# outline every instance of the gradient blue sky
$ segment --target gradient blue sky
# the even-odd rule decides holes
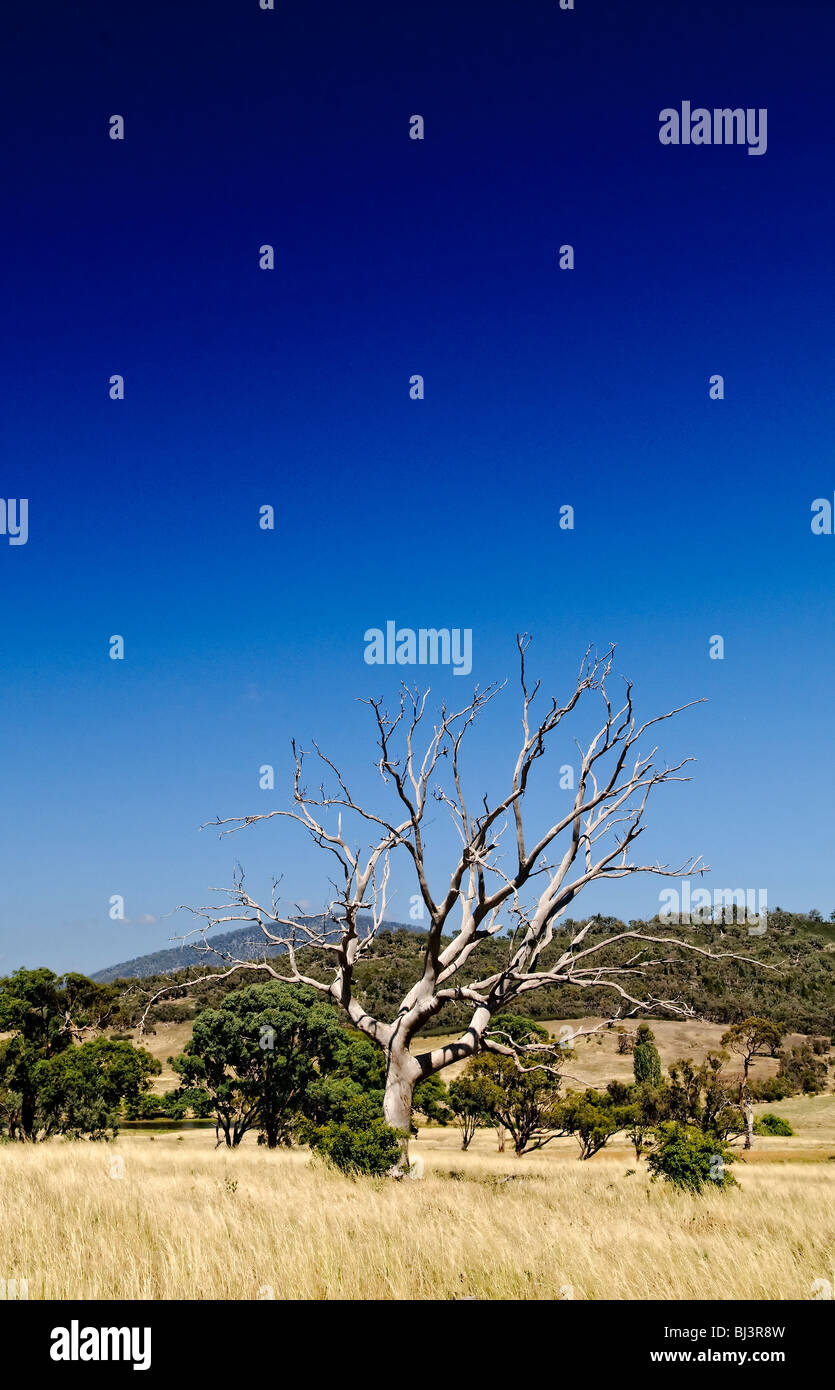
[[[394,693],[397,671],[363,664],[364,629],[385,624],[472,627],[475,680],[515,678],[515,631],[534,632],[531,664],[550,691],[566,692],[586,644],[615,642],[643,714],[706,695],[710,699],[662,735],[670,759],[695,754],[694,781],[662,792],[644,838],[653,858],[702,854],[715,870],[707,886],[766,888],[771,906],[835,908],[832,813],[835,538],[810,533],[811,499],[833,495],[833,11],[830,5],[594,3],[562,12],[555,1],[316,4],[86,3],[81,10],[49,1],[4,18],[5,354],[2,421],[3,496],[30,498],[29,544],[0,547],[2,614],[0,972],[22,964],[91,970],[163,945],[187,924],[165,914],[227,882],[238,857],[258,890],[277,871],[285,898],[320,905],[328,873],[317,851],[273,822],[220,842],[200,822],[287,804],[290,736],[319,739],[367,789],[372,748],[360,696]],[[686,99],[696,105],[768,108],[768,149],[661,147],[657,113]],[[471,785],[479,794],[515,754],[518,704],[509,687],[474,740]],[[576,906],[634,917],[656,911],[660,881],[603,885]],[[434,671],[433,696],[459,699],[471,681]],[[543,812],[561,795],[552,769],[538,791]],[[276,764],[276,794],[258,790],[260,764]],[[258,246],[276,245],[276,271],[258,270]],[[576,270],[558,270],[557,247],[575,245]],[[126,636],[126,661],[108,659],[110,634]],[[276,531],[258,530],[261,504],[276,506]],[[108,139],[110,114],[125,115],[126,141]],[[708,400],[710,374],[725,375],[726,400]],[[108,378],[126,376],[125,402],[108,400]],[[575,532],[558,529],[560,504],[576,507]],[[405,918],[411,885],[402,881],[391,916]],[[425,375],[426,400],[409,400],[410,374]],[[113,893],[124,895],[128,921],[108,919]],[[708,660],[711,634],[725,636],[725,661]],[[411,114],[425,116],[425,141],[407,138]]]

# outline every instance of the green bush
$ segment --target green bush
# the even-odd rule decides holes
[[[347,1123],[332,1121],[319,1128],[311,1139],[313,1148],[326,1157],[343,1172],[358,1173],[374,1176],[382,1176],[396,1165],[401,1155],[401,1135],[381,1119],[375,1118],[361,1128],[355,1128]]]
[[[696,1194],[703,1192],[709,1184],[722,1189],[738,1185],[726,1168],[736,1160],[726,1143],[710,1133],[674,1121],[662,1124],[657,1130],[657,1144],[647,1160],[654,1181],[660,1178],[677,1188]]]
[[[324,1125],[305,1125],[302,1136],[306,1138],[312,1149],[326,1157],[343,1172],[382,1176],[398,1163],[402,1152],[403,1135],[385,1122],[371,1097],[359,1093],[346,1100],[338,1118],[331,1118]]]
[[[653,1087],[659,1087],[662,1082],[662,1072],[660,1058],[654,1039],[654,1034],[647,1024],[638,1025],[633,1052],[633,1069],[635,1081],[639,1084],[646,1083]]]
[[[792,1127],[785,1119],[771,1112],[768,1112],[756,1118],[754,1125],[754,1134],[764,1136],[787,1137],[794,1134]]]

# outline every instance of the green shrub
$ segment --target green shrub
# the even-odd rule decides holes
[[[655,1044],[653,1031],[644,1023],[638,1025],[633,1052],[633,1069],[635,1081],[639,1084],[645,1083],[658,1088],[662,1082],[662,1073],[659,1053]]]
[[[657,1130],[657,1143],[647,1160],[654,1181],[660,1178],[677,1188],[696,1194],[701,1193],[709,1184],[722,1189],[737,1185],[727,1168],[735,1159],[726,1142],[709,1133],[674,1121],[662,1124]]]
[[[784,1118],[768,1111],[755,1119],[754,1130],[755,1135],[785,1137],[792,1136],[794,1132],[790,1124]]]
[[[302,1137],[307,1139],[312,1149],[326,1157],[343,1172],[382,1176],[398,1163],[402,1152],[403,1135],[385,1122],[372,1098],[358,1093],[345,1102],[338,1120],[334,1118],[319,1126],[309,1125],[303,1127]]]
[[[397,1164],[401,1154],[401,1135],[382,1120],[374,1118],[361,1128],[354,1128],[347,1123],[332,1121],[319,1128],[311,1139],[312,1147],[325,1156],[343,1172],[358,1173],[381,1177]]]

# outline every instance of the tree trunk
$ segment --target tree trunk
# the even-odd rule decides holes
[[[35,1094],[24,1094],[21,1107],[21,1127],[23,1141],[35,1140],[35,1123],[37,1102]]]
[[[409,1163],[408,1147],[411,1125],[413,1095],[415,1086],[421,1075],[421,1070],[406,1048],[388,1053],[383,1108],[385,1122],[402,1133],[402,1144],[401,1161],[392,1172],[401,1173],[408,1169]]]
[[[754,1128],[754,1114],[753,1105],[750,1094],[746,1089],[745,1093],[742,1100],[742,1106],[745,1123],[745,1136],[744,1149],[749,1150],[752,1148]]]

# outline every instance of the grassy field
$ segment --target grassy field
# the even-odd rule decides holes
[[[796,1139],[758,1139],[750,1162],[734,1167],[742,1188],[693,1199],[651,1181],[622,1141],[582,1164],[573,1141],[565,1138],[522,1160],[496,1152],[495,1134],[483,1131],[464,1155],[455,1130],[423,1129],[411,1152],[424,1158],[423,1181],[352,1180],[331,1171],[303,1151],[269,1153],[248,1139],[238,1151],[214,1150],[214,1131],[123,1134],[111,1145],[56,1141],[38,1146],[0,1145],[0,1277],[28,1280],[29,1298],[302,1299],[811,1299],[813,1279],[832,1278],[835,1261],[835,1095],[769,1106],[790,1118]]]
[[[346,1179],[302,1151],[268,1153],[249,1135],[239,1151],[215,1150],[214,1129],[168,1132],[123,1131],[115,1145],[55,1142],[37,1147],[0,1146],[0,1278],[27,1279],[30,1298],[274,1299],[810,1299],[814,1280],[835,1277],[835,1094],[756,1107],[783,1114],[796,1130],[794,1139],[757,1139],[754,1150],[733,1169],[741,1188],[693,1199],[651,1181],[626,1140],[618,1139],[590,1162],[579,1163],[574,1139],[560,1139],[524,1159],[498,1153],[494,1131],[481,1131],[465,1155],[456,1129],[422,1128],[411,1153],[422,1160],[423,1180],[400,1182]],[[618,1054],[616,1032],[605,1030],[578,1042],[566,1059],[566,1086],[603,1086],[611,1078],[630,1079],[633,1058]],[[687,1021],[652,1022],[664,1067],[684,1055],[700,1060],[719,1045],[724,1027]],[[163,1070],[154,1087],[164,1092],[178,1083],[166,1060],[186,1044],[192,1025],[176,1022],[138,1040],[160,1059]],[[548,1023],[556,1039],[599,1019]],[[772,1074],[778,1063],[757,1060],[753,1075]]]

